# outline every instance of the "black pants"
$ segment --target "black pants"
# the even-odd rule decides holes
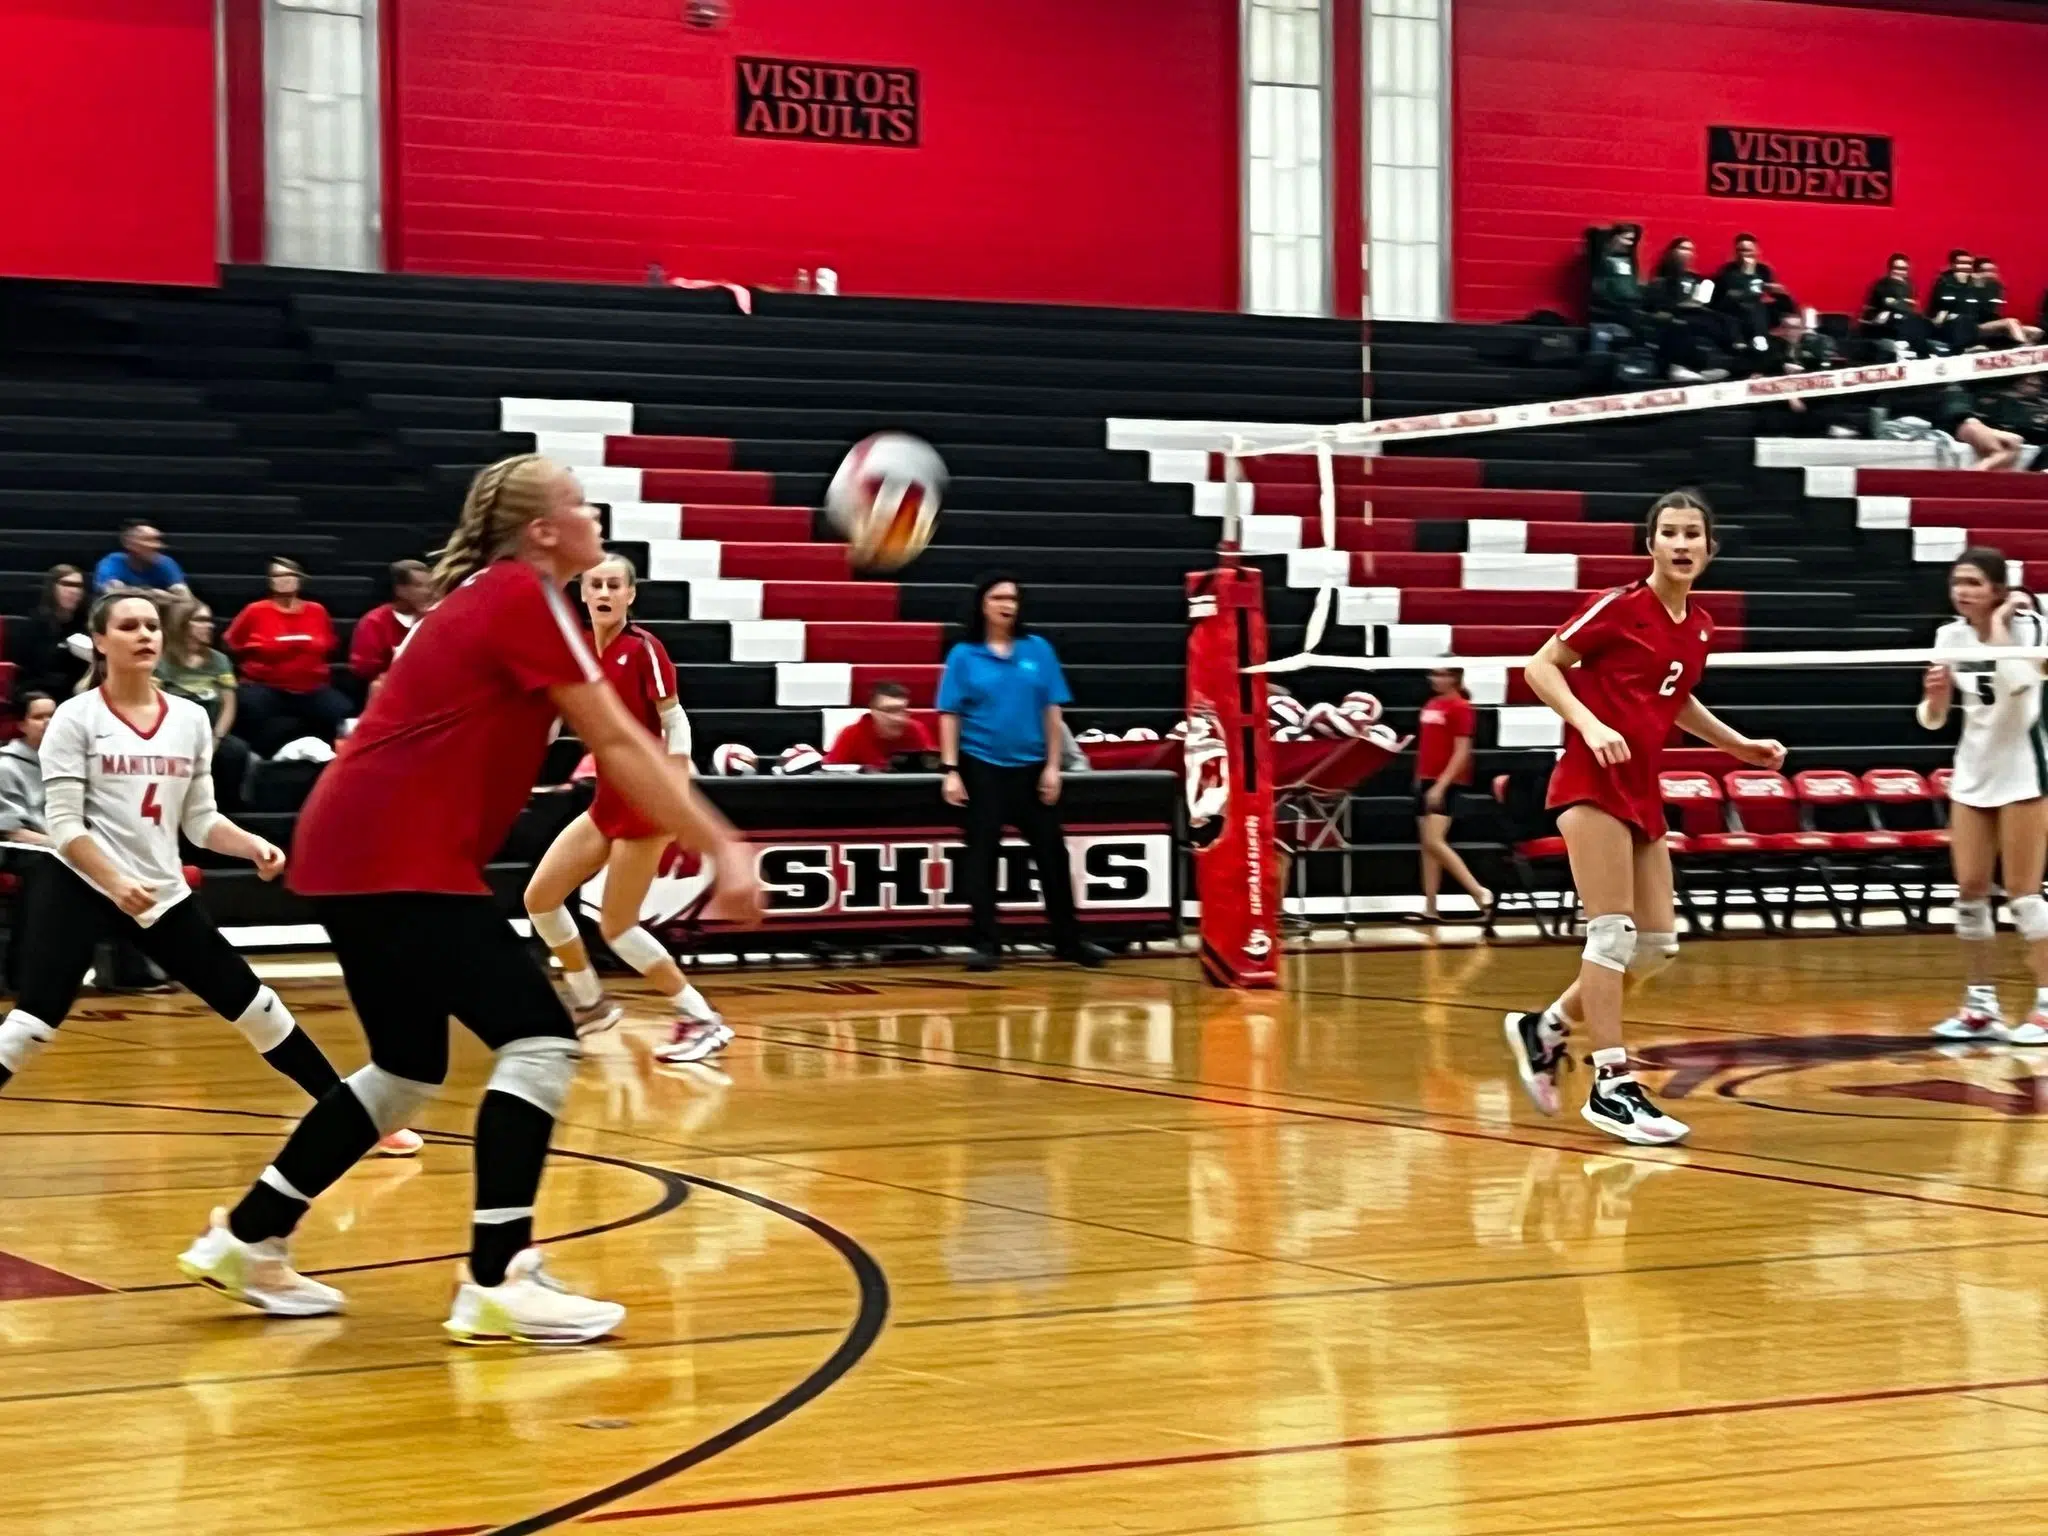
[[[449,1057],[449,1018],[456,1018],[492,1051],[518,1039],[553,1036],[574,1039],[574,1025],[548,979],[489,896],[414,893],[316,898],[315,909],[329,936],[351,1002],[363,1026],[372,1060],[385,1071],[416,1082],[439,1084],[446,1079]]]
[[[142,927],[101,893],[52,856],[30,873],[25,889],[18,935],[20,984],[16,1006],[54,1028],[67,1017],[101,941],[114,938],[132,943],[169,975],[229,1021],[242,1016],[262,986],[244,958],[223,938],[194,896],[178,902],[149,927]]]
[[[233,730],[258,753],[267,757],[292,740],[309,735],[332,743],[342,722],[358,712],[347,696],[331,686],[304,693],[289,692],[244,680],[238,691],[237,717]]]
[[[224,814],[232,816],[244,808],[246,786],[253,755],[249,744],[232,733],[215,740],[212,773],[218,809]]]
[[[1031,849],[1055,947],[1065,950],[1079,943],[1068,854],[1058,807],[1044,805],[1037,796],[1042,764],[1014,767],[996,766],[962,754],[958,767],[969,799],[964,811],[966,850],[963,870],[976,942],[990,949],[1000,945],[996,880],[997,862],[1005,824],[1015,827]]]

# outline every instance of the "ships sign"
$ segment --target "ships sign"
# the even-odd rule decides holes
[[[736,59],[736,132],[741,136],[917,149],[920,141],[919,75],[915,69],[741,56]]]

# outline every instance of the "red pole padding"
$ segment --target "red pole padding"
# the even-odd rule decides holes
[[[1196,885],[1201,904],[1201,960],[1206,977],[1217,986],[1262,989],[1277,987],[1281,942],[1278,924],[1278,874],[1273,847],[1274,803],[1265,675],[1243,670],[1267,659],[1262,573],[1255,567],[1227,565],[1189,574],[1186,585],[1190,626],[1187,677],[1188,736],[1185,751],[1190,830],[1195,849]]]

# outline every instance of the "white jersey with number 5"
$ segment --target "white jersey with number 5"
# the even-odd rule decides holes
[[[83,783],[86,826],[113,864],[124,873],[155,888],[157,904],[136,920],[146,928],[189,893],[180,856],[179,830],[195,778],[210,775],[213,736],[207,713],[196,702],[167,694],[160,695],[164,708],[153,729],[141,731],[96,690],[64,700],[51,717],[39,755],[46,786],[68,778]],[[86,873],[60,852],[58,856],[84,879]]]
[[[1986,648],[1969,621],[1960,618],[1943,625],[1935,637],[1936,650],[1964,653],[1946,662],[1964,721],[1956,752],[1950,796],[1954,802],[1979,809],[1991,809],[2048,794],[2048,738],[2044,738],[2042,716],[2042,673],[2040,663],[2017,660],[1998,662],[1967,660],[1967,652]],[[2042,647],[2048,628],[2039,614],[2023,610],[2012,615],[2009,625],[2014,646]]]

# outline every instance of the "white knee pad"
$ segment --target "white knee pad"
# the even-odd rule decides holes
[[[1637,947],[1637,929],[1632,917],[1622,914],[1608,914],[1592,918],[1588,923],[1583,957],[1592,963],[1617,972],[1627,972]]]
[[[2009,905],[2016,928],[2023,939],[2030,943],[2048,939],[2048,902],[2037,892],[2009,899]]]
[[[636,925],[615,936],[607,937],[606,942],[616,956],[643,976],[656,966],[672,958],[665,948],[643,927]]]
[[[572,1085],[580,1052],[574,1039],[564,1036],[527,1037],[509,1042],[496,1053],[496,1064],[487,1085],[488,1090],[506,1093],[529,1102],[553,1118],[559,1118]]]
[[[563,948],[580,937],[573,918],[563,906],[550,909],[530,912],[529,917],[534,932],[550,950]]]
[[[440,1086],[400,1077],[371,1063],[359,1069],[344,1081],[357,1098],[382,1136],[408,1126],[421,1108],[430,1101]]]
[[[1995,927],[1990,900],[1983,898],[1957,899],[1954,905],[1954,930],[1958,939],[1969,941],[1989,941],[1995,937]]]
[[[55,1027],[36,1016],[16,1007],[0,1023],[0,1067],[11,1073],[19,1072],[29,1059],[55,1036]]]
[[[1676,932],[1654,932],[1644,931],[1637,935],[1634,954],[1627,968],[1629,979],[1638,983],[1646,982],[1666,970],[1675,962],[1679,952],[1679,940]]]
[[[231,1021],[259,1053],[267,1053],[283,1043],[297,1027],[295,1018],[273,989],[264,984],[240,1016]]]

